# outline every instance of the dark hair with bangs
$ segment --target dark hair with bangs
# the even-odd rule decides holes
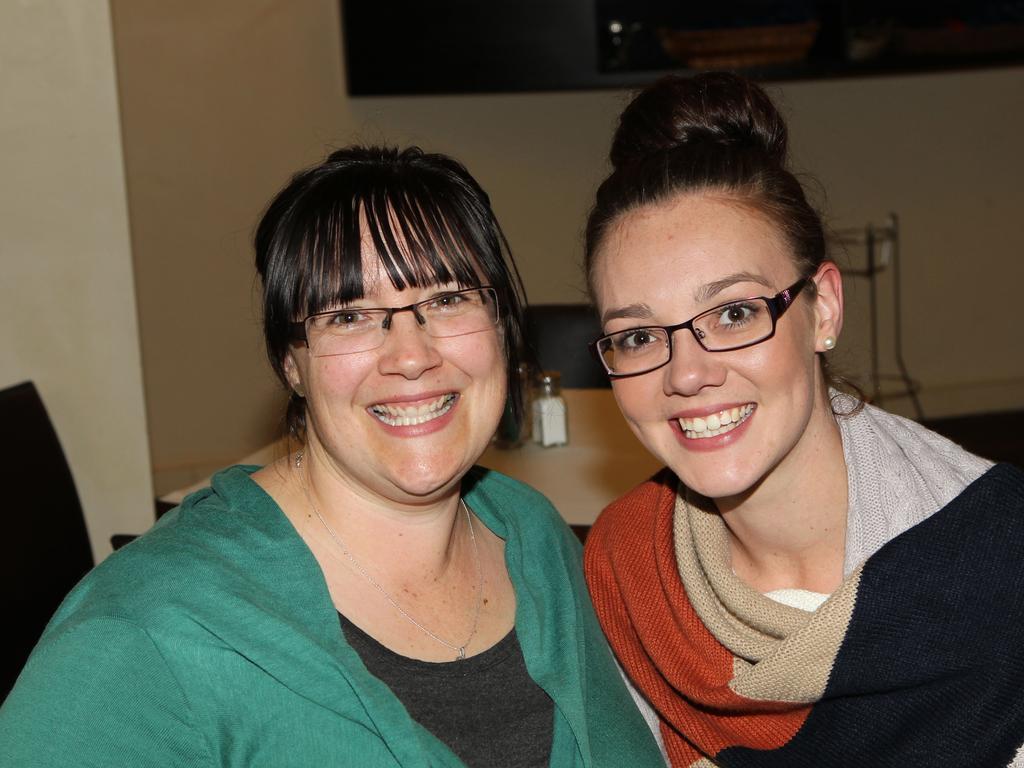
[[[331,307],[364,297],[364,239],[369,237],[373,251],[396,290],[453,282],[464,288],[490,284],[497,290],[512,411],[521,420],[523,407],[517,372],[522,353],[524,290],[505,237],[491,209],[489,197],[461,164],[446,155],[425,153],[415,146],[405,149],[354,146],[334,151],[323,163],[297,173],[268,205],[255,234],[256,267],[263,285],[263,324],[268,356],[277,375],[288,388],[283,365],[292,340],[290,323]],[[289,433],[302,441],[305,430],[305,399],[291,390],[286,419]]]

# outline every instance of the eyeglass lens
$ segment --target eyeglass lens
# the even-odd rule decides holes
[[[770,337],[774,330],[774,321],[767,299],[753,298],[724,305],[701,314],[689,321],[691,331],[700,345],[708,351],[725,351],[753,345]],[[670,358],[671,343],[669,330],[659,327],[631,329],[602,338],[598,344],[598,351],[611,374],[634,374],[652,370],[666,363]]]
[[[446,293],[404,308],[348,308],[310,316],[306,321],[306,334],[311,354],[316,357],[350,354],[375,349],[382,345],[396,313],[410,311],[424,331],[432,337],[451,337],[483,331],[494,327],[498,318],[497,297],[494,288],[480,288]]]

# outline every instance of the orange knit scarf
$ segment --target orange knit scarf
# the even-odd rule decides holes
[[[810,705],[750,700],[729,689],[737,660],[708,630],[691,605],[679,574],[673,542],[673,519],[678,481],[667,469],[608,507],[588,535],[585,556],[586,575],[599,620],[615,652],[632,681],[654,707],[661,720],[661,731],[672,766],[689,766],[730,746],[771,750],[782,746],[797,733],[810,712]]]

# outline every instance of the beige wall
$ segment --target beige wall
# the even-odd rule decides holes
[[[615,118],[628,96],[620,92],[349,99],[344,91],[336,0],[223,0],[217,3],[113,0],[150,435],[157,488],[162,491],[194,479],[271,439],[279,423],[280,396],[262,356],[249,241],[259,211],[291,171],[320,159],[330,147],[354,141],[412,142],[458,155],[487,187],[517,255],[532,301],[580,301],[580,232],[594,187],[604,172],[604,159]],[[1013,142],[1024,133],[1024,68],[933,75],[798,83],[774,87],[791,118],[795,155],[824,183],[831,224],[851,227],[896,211],[902,218],[907,363],[924,386],[923,399],[930,415],[1024,406],[1024,361],[1015,329],[1012,292],[1024,277],[1021,175],[1024,163]],[[843,350],[861,349],[865,341],[864,284],[850,281],[851,315]],[[961,291],[964,310],[959,317],[946,307]],[[862,367],[865,355],[846,352],[847,364]],[[891,283],[886,276],[880,288],[887,302]]]
[[[0,187],[0,388],[32,379],[42,395],[72,469],[97,559],[108,553],[111,533],[144,531],[154,520],[117,103],[109,9],[104,0],[25,0],[0,6]],[[3,433],[4,440],[17,441],[18,435]]]
[[[922,383],[922,403],[930,416],[1024,407],[1024,348],[1016,316],[1017,290],[1024,282],[1024,187],[1020,182],[1024,167],[1019,137],[1024,134],[1024,67],[999,70],[794,84],[781,91],[792,118],[792,143],[801,164],[813,172],[827,193],[828,219],[836,226],[883,220],[887,211],[896,211],[901,219],[904,340],[905,357],[911,372]],[[842,339],[853,371],[865,370],[867,284],[862,280],[847,280],[847,300],[852,306],[852,338]],[[882,324],[882,367],[894,372],[887,330],[893,327],[891,312],[885,312]],[[879,299],[889,304],[893,288],[890,272],[879,280]],[[905,410],[907,403],[893,402],[894,410]]]
[[[321,157],[327,145],[345,137],[350,119],[343,101],[337,11],[330,0],[242,0],[165,2],[161,0],[114,0],[113,8],[143,360],[155,483],[159,492],[197,478],[268,441],[279,427],[281,404],[277,387],[262,354],[250,240],[260,210],[292,171]]]

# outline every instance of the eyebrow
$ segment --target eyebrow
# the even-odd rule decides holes
[[[773,289],[772,283],[765,276],[751,272],[737,272],[701,286],[696,289],[694,293],[695,302],[699,304],[707,302],[728,288],[738,283],[751,282]],[[611,309],[604,313],[601,318],[602,324],[614,319],[626,319],[649,320],[653,315],[653,311],[646,303],[634,303],[620,307]]]
[[[694,293],[696,303],[703,303],[713,298],[726,289],[738,283],[751,282],[761,285],[772,290],[773,284],[764,276],[757,273],[743,271],[734,273],[699,287]]]
[[[613,319],[636,319],[645,320],[651,318],[653,314],[649,306],[642,303],[636,303],[609,310],[602,314],[601,320],[602,324],[606,323]]]

